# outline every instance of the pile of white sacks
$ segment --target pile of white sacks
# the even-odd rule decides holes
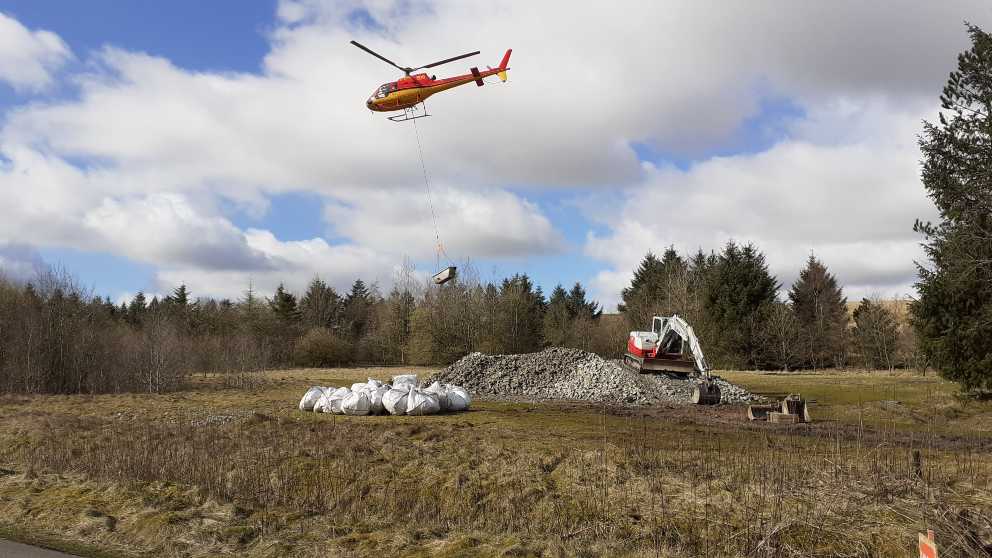
[[[376,415],[380,414],[403,415],[428,415],[442,412],[467,410],[471,402],[471,398],[466,390],[458,386],[436,382],[425,388],[418,387],[417,375],[412,374],[393,376],[391,385],[370,378],[367,383],[356,383],[349,387],[336,388],[316,386],[310,388],[299,402],[300,411],[353,415]]]

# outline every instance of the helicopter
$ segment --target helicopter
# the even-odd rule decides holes
[[[472,67],[469,74],[440,79],[423,73],[411,75],[415,70],[427,69],[479,54],[480,50],[464,54],[415,68],[400,66],[356,41],[350,43],[402,71],[407,75],[394,82],[386,83],[377,88],[366,102],[367,109],[377,112],[405,111],[403,115],[391,116],[389,120],[400,122],[428,116],[425,108],[420,112],[415,108],[431,95],[474,81],[480,88],[484,83],[483,79],[496,74],[504,83],[507,79],[508,63],[512,49],[506,51],[498,67],[481,71],[476,67]]]

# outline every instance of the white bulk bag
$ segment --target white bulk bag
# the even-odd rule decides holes
[[[341,403],[344,398],[351,394],[351,389],[344,387],[342,387],[337,389],[327,397],[327,403],[325,404],[323,412],[337,414],[342,414]]]
[[[329,394],[325,391],[319,398],[315,404],[314,403],[313,412],[319,413],[326,412],[325,410],[328,404],[328,400]]]
[[[399,389],[394,388],[386,392],[382,398],[382,404],[386,411],[393,415],[401,415],[406,413],[408,392],[407,390]]]
[[[383,397],[390,389],[384,386],[381,386],[376,389],[368,392],[370,404],[370,414],[374,415],[383,414],[385,410],[383,403]]]
[[[433,394],[437,397],[440,407],[441,412],[447,411],[449,406],[447,395],[447,388],[443,385],[436,381],[422,391]]]
[[[370,401],[367,392],[363,390],[353,391],[341,401],[341,407],[343,414],[360,416],[370,414]]]
[[[363,382],[361,383],[356,383],[352,384],[351,388],[351,391],[364,391],[368,389],[369,389],[369,385],[367,383]]]
[[[380,381],[375,379],[369,378],[368,379],[367,383],[371,388],[375,389],[379,388],[383,386],[383,382]]]
[[[411,389],[407,401],[407,410],[406,414],[411,415],[429,415],[438,413],[440,410],[440,404],[437,397],[433,393],[428,393],[418,389]]]
[[[314,411],[314,406],[319,398],[324,394],[324,389],[319,386],[312,386],[303,396],[299,404],[299,411]]]
[[[471,398],[467,390],[459,386],[448,385],[447,388],[446,393],[448,405],[448,410],[453,411],[463,411],[468,409],[471,402]]]
[[[404,375],[393,376],[392,381],[392,385],[394,389],[408,389],[417,386],[418,379],[416,374],[408,374]]]

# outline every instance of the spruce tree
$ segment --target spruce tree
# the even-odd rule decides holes
[[[337,326],[340,317],[342,302],[340,297],[335,290],[318,277],[314,277],[300,301],[300,309],[303,322],[307,327],[325,327],[333,329]]]
[[[799,277],[792,286],[788,296],[801,328],[806,364],[815,368],[840,364],[847,344],[846,339],[848,320],[846,300],[834,275],[828,272],[826,267],[811,254]]]
[[[365,335],[369,326],[372,297],[369,289],[361,279],[357,279],[353,284],[351,290],[345,298],[343,306],[343,315],[345,323],[345,330],[353,341],[360,341]]]
[[[598,302],[587,300],[587,294],[581,283],[576,282],[567,295],[567,302],[571,318],[576,319],[596,319],[601,316],[602,310]]]
[[[540,288],[535,289],[532,280],[525,274],[517,274],[501,283],[497,305],[495,335],[499,352],[510,353],[524,353],[538,350],[543,345],[543,336],[544,314],[546,303]]]
[[[180,307],[185,307],[189,305],[190,299],[188,290],[185,284],[182,284],[174,290],[172,294],[166,297],[165,302]]]
[[[129,323],[133,325],[139,325],[143,320],[144,315],[147,308],[145,294],[140,290],[132,299],[127,308],[126,318]]]
[[[966,389],[992,390],[992,237],[992,82],[992,36],[975,26],[968,25],[973,47],[958,56],[958,68],[952,72],[940,98],[942,110],[937,125],[926,121],[919,142],[923,156],[922,183],[940,214],[938,223],[917,222],[914,229],[926,237],[923,246],[929,262],[918,265],[918,299],[911,307],[912,319],[923,355],[948,379],[958,382]]]
[[[280,283],[277,288],[273,296],[269,301],[269,305],[275,317],[284,324],[294,324],[298,322],[300,318],[296,297],[285,289],[284,284]]]
[[[759,335],[762,326],[761,322],[763,307],[775,302],[779,284],[769,271],[764,255],[751,243],[741,247],[731,240],[719,255],[712,269],[708,274],[704,302],[704,310],[719,334],[711,340],[716,349],[716,360],[723,359],[735,364],[759,365],[761,349]]]
[[[650,325],[652,317],[656,315],[685,314],[689,298],[688,263],[675,251],[674,247],[668,247],[660,260],[649,252],[636,271],[630,286],[622,291],[623,304],[618,305],[618,309],[624,313],[630,326],[639,329],[644,329]]]
[[[559,283],[553,291],[547,305],[547,310],[544,317],[544,338],[546,343],[551,346],[567,346],[570,340],[571,327],[574,317],[571,307],[569,295]]]

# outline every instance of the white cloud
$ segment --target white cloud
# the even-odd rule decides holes
[[[54,78],[53,74],[63,66],[73,55],[65,43],[54,33],[44,30],[32,31],[10,16],[0,13],[0,81],[5,81],[16,89],[27,90],[38,90],[45,89],[53,83]]]
[[[401,262],[384,256],[372,250],[356,245],[332,245],[321,239],[298,241],[280,241],[271,232],[250,229],[245,232],[244,240],[248,248],[278,262],[275,267],[250,271],[240,270],[211,269],[196,266],[165,268],[156,277],[163,290],[182,283],[188,285],[193,292],[236,299],[242,296],[250,284],[260,296],[269,296],[281,282],[289,289],[300,294],[314,276],[318,275],[326,282],[341,291],[346,290],[356,278],[362,277],[367,283],[388,284]]]
[[[37,250],[30,246],[22,244],[6,244],[0,244],[0,278],[19,282],[31,280],[48,267]]]
[[[559,251],[563,246],[563,239],[536,206],[510,193],[498,189],[468,190],[442,186],[433,188],[430,198],[425,192],[362,191],[348,197],[345,202],[328,204],[324,212],[337,233],[349,238],[362,239],[362,244],[382,253],[398,255],[404,254],[420,259],[431,259],[435,254],[434,217],[431,213],[429,199],[432,203],[439,233],[446,252],[453,258],[475,257],[494,258],[523,257]]]
[[[585,248],[587,254],[611,265],[593,280],[597,295],[614,304],[620,289],[630,283],[631,272],[649,249],[658,254],[672,244],[682,253],[718,250],[729,240],[754,243],[765,252],[771,269],[787,289],[812,251],[836,274],[852,299],[879,291],[887,295],[908,293],[915,276],[914,259],[922,258],[918,235],[911,230],[916,218],[933,218],[934,210],[918,182],[918,152],[909,125],[927,114],[886,110],[886,106],[872,105],[862,116],[877,126],[861,140],[840,143],[811,141],[800,135],[759,154],[712,158],[685,171],[669,168],[653,171],[646,183],[628,191],[618,222],[607,235],[590,235]],[[604,214],[600,219],[612,222],[612,217]]]
[[[597,186],[616,192],[622,215],[602,217],[608,233],[591,236],[585,251],[610,266],[597,280],[601,298],[609,301],[647,248],[668,245],[716,247],[730,237],[758,242],[783,278],[814,248],[843,279],[867,289],[897,284],[916,251],[905,227],[928,208],[917,182],[913,136],[959,51],[968,45],[961,20],[991,21],[992,12],[983,1],[786,3],[766,1],[716,7],[702,3],[622,3],[577,9],[563,2],[528,3],[288,0],[279,3],[269,52],[259,74],[196,72],[177,67],[165,59],[111,47],[88,54],[85,72],[72,76],[79,95],[9,110],[0,133],[0,185],[6,199],[0,215],[0,240],[110,251],[161,265],[161,281],[199,280],[204,293],[241,291],[248,275],[270,283],[278,276],[322,270],[343,277],[385,274],[399,254],[428,254],[431,245],[414,130],[368,113],[362,103],[376,85],[397,78],[397,72],[347,43],[353,37],[402,64],[416,65],[478,48],[483,56],[436,69],[442,75],[497,62],[505,48],[514,47],[509,83],[457,89],[428,101],[432,117],[418,123],[428,169],[435,184],[442,236],[454,257],[522,257],[561,249],[561,238],[538,208],[509,188]],[[327,216],[342,245],[313,238],[308,258],[296,260],[304,246],[236,228],[221,206],[261,214],[272,195],[290,191],[314,192],[328,201]],[[765,153],[704,160],[685,173],[641,164],[630,145],[642,141],[662,152],[698,159],[725,146],[767,98],[788,99],[804,112],[785,127],[789,138]],[[59,64],[43,66],[44,71],[19,87],[43,87]],[[379,26],[371,30],[354,14],[364,8]],[[62,47],[58,37],[32,33]],[[0,24],[24,27],[0,15]],[[859,215],[866,206],[876,218]]]

